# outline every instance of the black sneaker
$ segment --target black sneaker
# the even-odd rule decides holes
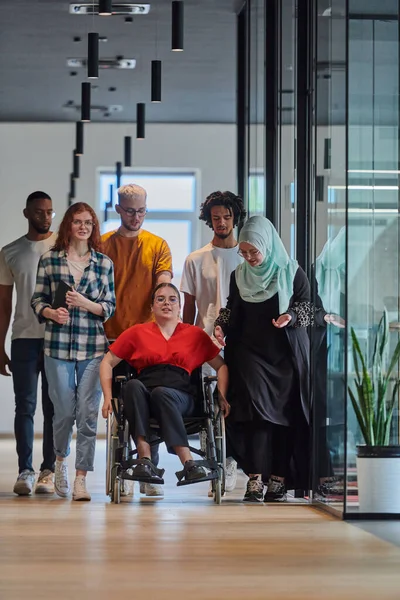
[[[151,467],[151,460],[148,458],[144,458],[142,459],[144,464],[138,464],[132,468],[132,472],[135,476],[148,478],[153,476],[153,473]]]
[[[330,477],[318,486],[316,491],[315,498],[321,501],[338,500],[343,497],[344,493],[343,479],[339,477]]]
[[[207,476],[206,470],[201,466],[195,464],[193,460],[189,460],[184,463],[185,479],[187,481],[193,481],[198,479],[202,479]]]
[[[263,502],[263,493],[264,487],[263,483],[258,477],[253,477],[248,480],[247,485],[246,491],[243,500],[245,502]]]
[[[286,501],[287,497],[287,493],[286,488],[284,483],[278,479],[272,476],[269,480],[267,489],[266,493],[264,497],[264,502],[282,502]]]

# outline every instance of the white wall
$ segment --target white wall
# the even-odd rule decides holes
[[[0,247],[26,233],[26,222],[21,213],[29,192],[39,189],[50,194],[53,199],[56,213],[55,227],[66,209],[73,150],[75,142],[75,124],[63,124],[39,123],[35,124],[0,124],[0,163],[1,185],[0,216]],[[200,199],[219,189],[236,189],[236,129],[234,125],[158,125],[146,126],[146,140],[134,142],[133,163],[139,167],[192,168],[200,170]],[[123,136],[130,135],[135,136],[134,126],[122,125],[87,124],[85,128],[85,153],[81,160],[81,177],[77,183],[77,200],[85,201],[96,207],[97,169],[101,167],[112,167],[116,161],[123,159]],[[11,378],[0,377],[0,395],[1,401],[0,434],[13,432],[14,403]],[[210,238],[211,230],[199,222],[201,243],[205,244]],[[42,416],[39,409],[35,421],[35,430],[40,433]],[[6,345],[9,350],[9,338]]]

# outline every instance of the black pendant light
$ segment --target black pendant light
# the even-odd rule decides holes
[[[116,161],[116,178],[117,190],[121,185],[122,167],[122,163],[118,161],[117,163]]]
[[[70,194],[69,194],[71,198],[75,198],[75,180],[72,172],[70,175]]]
[[[90,118],[91,94],[91,82],[82,82],[82,86],[81,91],[82,91],[81,104],[81,121],[86,122],[90,122]]]
[[[131,165],[132,158],[131,157],[132,152],[131,154],[132,143],[131,136],[125,136],[124,139],[124,166],[126,167],[130,167]]]
[[[111,16],[112,14],[112,0],[99,0],[99,13],[97,13],[101,16]]]
[[[73,175],[74,179],[78,179],[80,175],[80,161],[79,157],[76,153],[76,150],[74,150],[73,153]]]
[[[161,102],[161,92],[162,70],[162,64],[160,60],[153,60],[151,64],[151,102]]]
[[[144,139],[145,137],[145,104],[143,103],[138,103],[137,106],[137,136],[136,134],[137,139]]]
[[[84,151],[84,125],[82,121],[78,121],[76,124],[76,148],[75,153],[79,156],[83,155]]]
[[[173,0],[172,3],[172,51],[183,51],[184,47],[184,4],[182,0]]]
[[[109,200],[105,202],[104,215],[104,221],[105,223],[108,219],[108,211],[112,209],[113,205],[113,191],[114,187],[113,184],[110,184],[109,189]]]
[[[90,79],[97,79],[99,75],[99,34],[93,32],[88,34],[88,49],[87,72],[87,77]]]
[[[69,208],[72,204],[72,197],[70,193],[68,195],[68,199],[67,204]]]

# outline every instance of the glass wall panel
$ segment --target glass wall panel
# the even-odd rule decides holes
[[[279,179],[278,183],[279,191],[278,196],[280,200],[277,227],[287,250],[293,259],[295,258],[296,248],[296,234],[295,230],[296,214],[296,182],[295,159],[296,133],[296,70],[297,66],[296,9],[297,0],[283,0],[280,4],[280,54],[278,84],[278,114],[279,124],[278,167]]]
[[[313,250],[312,283],[314,302],[316,306],[315,325],[311,332],[312,363],[312,393],[314,409],[313,496],[314,501],[326,503],[342,513],[344,498],[345,461],[345,410],[346,400],[345,369],[346,339],[345,335],[346,283],[346,132],[345,124],[346,97],[346,34],[347,24],[344,0],[320,0],[317,5],[316,48],[315,144],[316,148],[315,207],[313,218]]]
[[[265,215],[266,206],[265,181],[265,131],[264,122],[265,112],[264,108],[265,104],[265,23],[264,0],[252,0],[249,4],[249,10],[248,14],[250,27],[248,49],[249,54],[248,58],[249,80],[248,117],[249,122],[248,129],[248,194],[249,216],[258,215]]]
[[[356,339],[368,370],[375,364],[375,377],[380,368],[373,356],[375,340],[380,320],[386,313],[390,326],[387,351],[390,358],[398,340],[399,308],[399,122],[398,2],[379,3],[371,1],[361,14],[359,2],[349,1],[349,93],[348,116],[348,346],[348,387],[356,394],[357,365],[353,353]],[[361,475],[361,465],[356,461],[357,445],[366,443],[349,396],[348,403],[347,466],[347,494],[346,511],[350,516],[359,510]],[[390,443],[399,444],[398,396],[395,396],[394,420],[390,436]],[[398,375],[396,365],[389,386],[389,394]],[[375,429],[375,442],[379,444],[378,433]],[[362,505],[361,512],[367,512]]]

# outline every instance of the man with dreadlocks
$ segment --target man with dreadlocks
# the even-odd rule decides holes
[[[229,290],[229,283],[231,274],[243,259],[238,253],[238,245],[233,229],[245,218],[246,213],[242,199],[230,191],[218,191],[209,195],[201,206],[199,219],[203,221],[213,230],[214,234],[212,241],[202,248],[191,253],[186,259],[181,280],[181,291],[184,295],[183,322],[193,324],[203,328],[211,337],[213,334],[214,319],[218,316],[220,308],[225,308]],[[237,462],[232,458],[228,458],[227,463],[225,487],[227,491],[231,491],[235,488],[237,476]]]

